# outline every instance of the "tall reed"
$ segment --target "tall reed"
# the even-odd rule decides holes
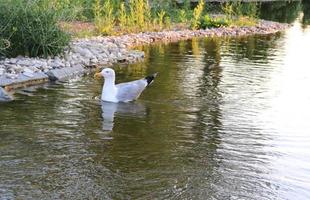
[[[119,24],[121,31],[123,31],[127,28],[125,27],[128,26],[128,16],[126,11],[125,4],[123,3],[120,4],[119,14],[118,21],[119,19]]]
[[[200,28],[199,27],[201,18],[203,10],[204,10],[205,3],[204,0],[200,0],[198,4],[194,10],[193,15],[192,23],[191,24],[191,28],[194,29]]]
[[[110,0],[106,0],[102,6],[100,0],[96,0],[94,6],[94,20],[97,30],[100,34],[107,35],[111,34],[115,25],[115,18],[113,5],[111,1]]]

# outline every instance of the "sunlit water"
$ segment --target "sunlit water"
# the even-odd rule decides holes
[[[90,75],[65,83],[49,85],[35,89],[19,92],[13,102],[0,104],[0,199],[239,199],[289,199],[310,199],[310,66],[309,62],[310,42],[310,28],[302,27],[297,19],[293,26],[283,34],[258,37],[195,40],[164,45],[157,45],[144,48],[147,56],[145,62],[133,65],[115,66],[118,82],[133,80],[154,72],[160,72],[155,81],[136,102],[127,104],[99,103],[102,81],[95,81]]]

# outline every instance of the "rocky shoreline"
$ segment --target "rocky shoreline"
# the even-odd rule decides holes
[[[155,42],[173,42],[190,39],[196,37],[210,37],[233,36],[243,36],[257,34],[270,34],[285,30],[289,25],[270,21],[261,20],[256,26],[250,27],[239,27],[217,28],[193,31],[189,30],[166,31],[160,32],[148,32],[135,34],[131,34],[119,36],[97,37],[75,40],[71,43],[70,47],[66,49],[63,56],[45,59],[41,58],[30,58],[21,56],[14,58],[7,58],[0,61],[0,101],[6,101],[12,99],[12,96],[8,94],[8,91],[21,87],[39,84],[51,81],[61,80],[86,73],[90,68],[94,68],[98,66],[108,66],[114,63],[131,63],[136,62],[144,58],[144,52],[132,50],[134,47],[151,44]]]

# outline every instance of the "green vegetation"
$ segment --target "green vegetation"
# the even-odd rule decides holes
[[[221,7],[210,6],[216,10],[220,10],[223,16],[220,17],[216,16],[214,17],[208,14],[209,10],[209,4],[205,5],[205,0],[200,0],[196,6],[191,8],[188,0],[182,5],[178,5],[175,3],[169,1],[155,0],[150,4],[145,0],[130,0],[126,3],[121,1],[114,1],[106,0],[103,2],[99,0],[95,0],[93,8],[94,18],[89,21],[94,20],[97,32],[93,34],[109,35],[114,34],[134,33],[148,31],[158,31],[171,28],[171,24],[176,25],[180,23],[186,28],[196,29],[226,26],[234,25],[237,26],[251,26],[256,24],[256,19],[258,11],[258,5],[255,3],[240,3],[242,2],[224,3],[219,6]]]
[[[222,15],[220,15],[212,17],[211,18],[209,14],[207,14],[201,19],[199,28],[214,28],[230,26],[252,26],[256,25],[259,8],[260,5],[256,4],[258,3],[243,3],[239,1],[235,1],[233,2],[229,2],[221,4]]]
[[[200,0],[197,5],[190,4],[190,0],[186,0],[181,4],[176,3],[176,1],[154,0],[151,1],[143,0],[42,0],[0,0],[0,55],[7,57],[20,55],[35,56],[44,56],[60,54],[70,41],[70,35],[77,37],[87,37],[95,35],[113,35],[151,31],[159,31],[174,28],[187,28],[196,29],[229,26],[250,26],[255,25],[259,6],[255,3],[245,3],[237,2],[218,4],[207,3],[207,5],[204,0]],[[209,14],[214,12],[218,14]]]
[[[239,1],[233,1],[231,2],[223,3],[221,7],[224,14],[226,14],[226,16],[230,18],[234,17],[243,16],[247,16],[252,18],[256,18],[258,14],[259,8],[259,7],[258,3],[254,2],[250,3],[243,3]]]
[[[70,36],[60,29],[57,24],[63,16],[53,9],[42,5],[44,4],[38,4],[31,2],[14,0],[10,1],[0,1],[1,4],[0,9],[0,56],[10,57],[19,55],[34,56],[43,56],[54,55],[62,53],[64,48],[67,46],[70,40]]]
[[[230,22],[227,18],[221,17],[213,17],[215,18],[210,17],[207,13],[202,19],[200,25],[200,27],[204,29],[207,28],[216,28],[228,26],[231,24],[231,20]]]
[[[94,6],[94,22],[97,29],[99,33],[104,34],[102,35],[107,35],[111,33],[114,27],[115,23],[115,17],[113,14],[114,9],[112,4],[110,0],[105,1],[103,5],[102,6],[100,0],[96,0]]]

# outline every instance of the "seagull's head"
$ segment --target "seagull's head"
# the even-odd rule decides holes
[[[102,72],[95,73],[94,77],[96,78],[103,77],[106,79],[107,78],[111,78],[115,77],[115,71],[113,69],[109,68],[106,68],[101,71]]]

